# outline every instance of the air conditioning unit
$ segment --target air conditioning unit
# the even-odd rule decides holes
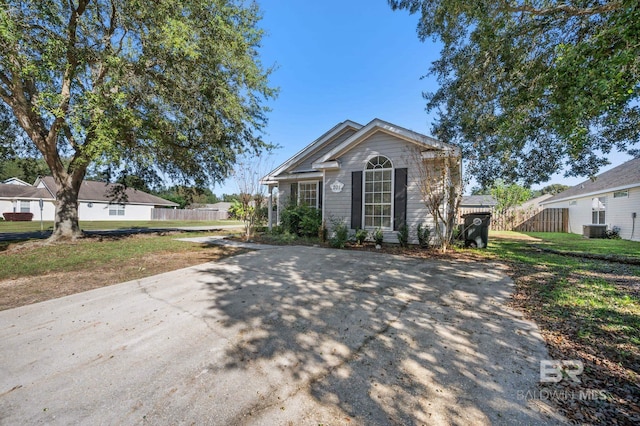
[[[591,225],[583,225],[583,236],[589,238],[605,238],[606,236],[607,225],[593,224]]]

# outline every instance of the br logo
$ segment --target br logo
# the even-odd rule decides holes
[[[549,383],[557,383],[565,379],[569,379],[576,383],[580,383],[580,378],[578,377],[583,371],[584,367],[582,361],[578,360],[540,360],[540,382]]]

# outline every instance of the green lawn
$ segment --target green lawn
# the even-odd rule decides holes
[[[495,232],[490,234],[488,249],[476,251],[488,257],[506,262],[516,283],[516,291],[513,303],[538,323],[550,349],[550,355],[556,359],[582,359],[585,363],[586,378],[595,378],[610,386],[607,390],[614,394],[617,401],[624,401],[626,392],[637,392],[636,384],[640,381],[640,266],[625,263],[571,256],[541,251],[540,246],[564,252],[596,254],[640,258],[640,243],[620,240],[585,239],[579,235],[552,233],[535,233]],[[615,418],[622,424],[629,419],[626,414],[631,408],[619,402],[611,405]]]
[[[597,239],[589,239],[576,234],[552,233],[526,233],[530,236],[542,239],[540,246],[548,247],[556,250],[577,253],[585,253],[605,255],[617,255],[637,258],[640,259],[640,242],[625,240]]]
[[[165,228],[188,227],[210,226],[231,225],[242,225],[242,222],[230,220],[220,220],[218,221],[81,221],[80,225],[83,230],[127,229],[130,228]],[[0,221],[0,233],[27,232],[40,231],[41,225],[39,221],[34,220],[30,222],[14,222]],[[46,220],[43,224],[43,230],[53,230],[53,222]]]
[[[135,237],[122,236],[122,237],[105,238],[98,241],[94,238],[79,240],[75,242],[31,247],[10,252],[0,253],[0,280],[43,275],[53,272],[59,273],[75,271],[88,270],[108,264],[118,265],[118,263],[142,258],[153,253],[166,252],[177,253],[204,250],[200,245],[175,240],[181,235],[173,233],[171,235]],[[212,235],[211,231],[204,233],[189,233],[188,237]]]

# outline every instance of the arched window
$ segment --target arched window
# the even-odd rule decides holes
[[[392,224],[392,191],[393,187],[392,176],[392,164],[390,160],[383,156],[376,156],[368,160],[364,174],[364,224],[365,228],[391,228]]]

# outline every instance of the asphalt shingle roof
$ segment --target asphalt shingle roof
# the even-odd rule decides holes
[[[93,181],[84,180],[82,184],[79,193],[79,200],[84,201],[96,201],[109,202],[113,201],[113,196],[116,185]],[[122,188],[125,195],[126,193],[126,203],[131,204],[140,204],[162,206],[178,206],[178,204],[133,188]],[[57,191],[57,186],[52,176],[42,177],[41,180],[53,196]]]
[[[469,196],[463,196],[461,201],[460,206],[495,206],[498,202],[490,195],[471,195]]]
[[[37,188],[33,186],[18,185],[12,184],[0,184],[0,197],[5,198],[22,198],[37,199],[41,198],[50,200],[51,196],[47,190],[41,188]]]
[[[542,202],[545,204],[552,202],[569,198],[574,198],[584,194],[603,192],[615,188],[630,186],[636,184],[640,186],[640,158],[636,158],[622,164],[595,177],[594,180],[587,180],[556,195]]]

